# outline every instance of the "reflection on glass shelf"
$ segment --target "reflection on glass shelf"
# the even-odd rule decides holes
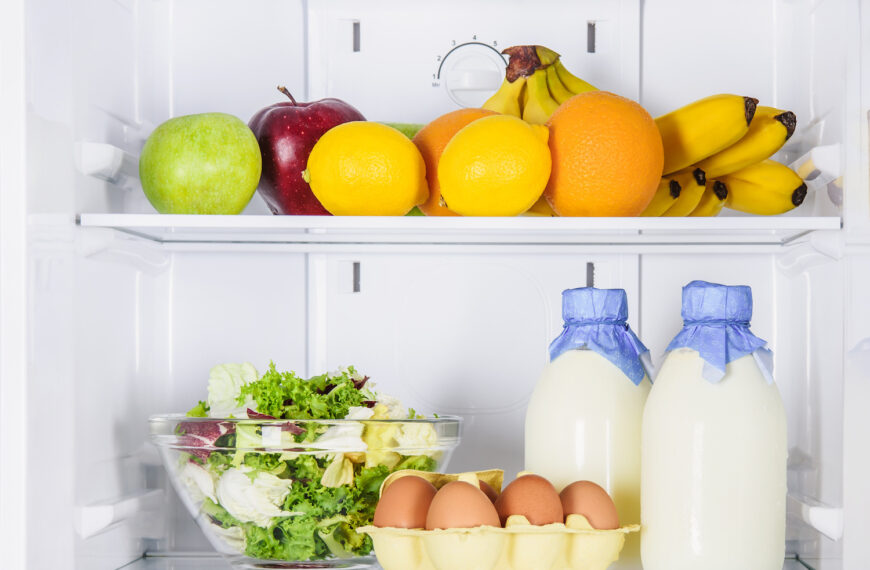
[[[699,218],[554,218],[540,217],[488,218],[434,217],[270,216],[266,215],[216,216],[141,214],[81,214],[77,221],[81,227],[113,229],[135,237],[163,244],[245,243],[254,244],[293,244],[309,249],[340,244],[389,245],[535,246],[632,245],[662,246],[699,245],[760,245],[783,246],[794,242],[813,232],[840,229],[840,217],[755,216]]]
[[[190,555],[168,556],[158,555],[152,556],[148,555],[124,567],[124,570],[231,570],[232,568],[223,558],[216,554],[203,554],[199,555]]]

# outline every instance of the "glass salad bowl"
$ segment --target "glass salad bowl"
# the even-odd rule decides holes
[[[453,416],[419,419],[340,419],[336,420],[238,419],[206,418],[175,414],[150,417],[151,437],[159,451],[174,488],[215,549],[237,568],[369,568],[375,565],[370,538],[354,529],[371,524],[382,481],[391,473],[404,468],[442,472],[460,439],[461,418]]]

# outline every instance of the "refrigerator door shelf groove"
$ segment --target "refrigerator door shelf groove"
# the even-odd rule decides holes
[[[823,504],[810,498],[789,494],[788,499],[788,509],[790,513],[797,514],[805,523],[832,540],[837,541],[843,537],[844,523],[844,516],[842,508]]]
[[[75,146],[75,160],[77,168],[82,174],[106,181],[124,190],[130,190],[140,187],[138,168],[138,157],[110,144],[89,142],[77,142]]]
[[[150,241],[132,238],[127,233],[120,233],[104,228],[80,232],[76,240],[76,250],[81,256],[129,264],[148,274],[153,275],[159,274],[169,268],[169,256],[161,248]]]
[[[142,513],[159,510],[163,502],[164,491],[159,489],[147,490],[108,501],[80,507],[76,509],[74,524],[76,532],[85,540],[106,530],[115,524],[133,518]]]

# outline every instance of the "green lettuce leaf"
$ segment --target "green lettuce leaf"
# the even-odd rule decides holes
[[[186,416],[191,417],[207,417],[208,415],[209,407],[207,403],[203,401],[199,401],[197,405],[187,412]]]
[[[431,457],[424,455],[417,456],[410,456],[406,457],[397,464],[395,470],[410,469],[424,471],[433,471],[436,467],[436,461]]]
[[[345,417],[351,407],[362,405],[364,401],[372,400],[376,397],[371,391],[365,388],[356,371],[351,366],[336,373],[315,376],[306,380],[291,372],[279,372],[272,362],[268,371],[257,380],[241,387],[237,403],[241,404],[250,398],[255,402],[257,411],[279,419],[340,419]]]
[[[329,554],[329,550],[323,542],[317,535],[316,521],[309,517],[294,516],[281,518],[274,524],[264,529],[249,524],[246,534],[246,555],[261,559],[294,560],[307,560],[315,558],[323,558]]]

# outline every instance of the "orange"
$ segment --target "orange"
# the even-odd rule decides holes
[[[429,196],[426,202],[418,206],[426,215],[435,216],[455,216],[459,215],[440,205],[441,195],[437,172],[437,166],[444,149],[453,136],[464,127],[477,119],[498,113],[489,110],[474,108],[467,108],[450,112],[435,119],[420,130],[413,139],[424,159],[426,166],[426,176],[429,188]]]
[[[552,158],[552,173],[544,195],[555,212],[561,216],[638,216],[652,200],[661,179],[664,159],[661,137],[653,119],[638,103],[602,90],[576,95],[565,102],[554,112],[548,123],[550,130],[549,144]]]

